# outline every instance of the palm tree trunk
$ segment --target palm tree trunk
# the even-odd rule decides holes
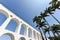
[[[50,32],[48,32],[49,36],[50,37],[51,37]]]
[[[43,18],[47,23],[47,24],[51,30],[55,38],[57,39],[54,33],[49,24],[46,20],[47,19]],[[60,24],[60,23],[51,13],[50,15]]]
[[[60,23],[51,13],[50,15],[60,24]]]
[[[46,22],[49,27],[50,28],[51,28],[48,22],[47,22],[45,18],[43,18]],[[48,32],[48,33],[51,38],[50,33],[50,32]]]
[[[49,24],[46,20],[47,19],[43,18],[46,22],[49,27],[50,28],[51,28]]]
[[[39,30],[41,34],[42,40],[44,40],[44,39],[43,35],[40,28]]]
[[[52,39],[54,40],[57,39],[58,40],[55,34],[53,30],[51,29],[52,32],[55,38],[56,39]]]
[[[42,27],[43,33],[44,35],[46,40],[47,40],[47,38],[45,34],[44,29]]]
[[[60,36],[60,35],[57,31],[57,35]]]
[[[49,24],[46,20],[47,19],[43,18],[47,23],[47,24],[51,30],[54,36],[56,37],[54,33]]]

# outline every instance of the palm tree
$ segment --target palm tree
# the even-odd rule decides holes
[[[45,37],[46,40],[47,40],[46,35],[45,35],[43,27],[47,27],[44,25],[46,25],[45,21],[43,21],[38,24],[39,28],[41,28]]]
[[[51,14],[55,14],[51,12],[53,11],[52,10],[51,7],[47,7],[49,8],[46,8],[45,13],[48,14],[49,14],[60,24],[59,20],[58,20]]]
[[[37,23],[39,28],[41,28],[43,32],[42,34],[45,35],[45,38],[46,38],[46,35],[44,34],[44,30],[43,27],[46,27],[45,25],[46,25],[45,21],[39,22]],[[47,40],[47,39],[46,40]]]
[[[42,21],[40,20],[42,19],[36,16],[33,18],[33,22],[36,22],[38,25],[38,22]],[[40,25],[35,26],[39,28],[37,29],[39,29],[41,34],[42,40],[44,40],[44,38],[41,30],[39,26]]]
[[[55,36],[56,39],[56,36],[55,33],[59,34],[60,31],[60,29],[58,31],[55,31],[56,29],[59,29],[55,27],[49,25],[49,23],[46,20],[45,17],[49,16],[49,14],[60,24],[60,22],[53,16],[54,13],[53,13],[56,9],[60,9],[59,6],[60,6],[60,2],[58,0],[52,0],[50,3],[51,4],[53,5],[47,8],[46,9],[43,13],[41,12],[40,16],[36,16],[33,18],[33,22],[36,22],[37,26],[36,26],[40,31],[43,40],[45,39],[43,38],[43,34],[45,35],[45,38],[46,38],[46,35],[45,34],[47,32],[50,34],[49,31],[52,31],[54,36]],[[45,32],[45,33],[42,33],[42,31]],[[49,28],[46,27],[49,26]],[[41,29],[43,30],[41,31]],[[46,26],[46,25],[48,25]],[[51,29],[49,30],[49,29]],[[45,29],[44,29],[45,28]],[[50,36],[50,35],[49,35]],[[47,39],[46,40],[47,40]]]
[[[38,16],[36,16],[32,19],[34,20],[32,21],[37,23],[37,26],[35,27],[41,28],[43,32],[44,32],[44,31],[43,27],[47,27],[44,25],[48,25],[46,23],[46,21],[42,20],[44,18],[41,16],[36,17]],[[46,37],[47,36],[43,33],[41,33],[45,35],[45,39]],[[44,14],[43,16],[45,17]],[[41,31],[40,30],[40,32],[41,32]],[[46,38],[46,40],[47,40],[47,39]]]
[[[50,14],[60,25],[60,22],[51,14],[55,14],[52,12],[56,10],[56,9],[60,9],[59,6],[60,6],[60,2],[57,0],[53,0],[49,3],[53,5],[51,6],[50,6],[47,8],[46,9],[44,13],[46,14]]]
[[[45,17],[50,16],[45,13],[40,12],[42,13],[40,15],[42,16],[40,16],[46,23],[44,24],[47,24],[43,26],[46,28],[48,27],[46,25],[50,26],[49,25],[47,21],[46,21]],[[46,38],[46,35],[44,31],[43,31],[45,36]],[[43,28],[43,30],[44,30],[44,29]]]
[[[58,34],[59,37],[60,29],[60,24],[53,24],[52,27],[52,31],[53,29],[54,33]]]
[[[57,39],[54,37],[49,37],[50,40],[58,40],[56,39],[60,40],[60,36],[58,36]]]
[[[47,27],[48,25],[50,29],[51,28],[49,24],[46,20],[45,17],[46,17],[50,16],[46,14],[48,13],[43,13],[39,14],[42,16],[43,20],[45,20],[47,25],[45,28],[47,28],[43,30],[47,32],[48,30],[49,35],[50,37],[50,35],[49,31]]]
[[[50,7],[54,10],[51,11],[55,11],[56,7],[55,7],[58,1],[59,0],[52,0],[49,4],[53,5]]]
[[[48,4],[52,4],[54,6],[56,4],[58,0],[53,0]]]
[[[58,32],[60,32],[60,25],[55,25],[54,23],[51,27],[51,30],[49,31],[53,31],[53,32],[55,39],[53,40],[57,39],[55,40],[58,40],[57,35],[54,34],[58,34],[59,36]]]
[[[46,14],[47,14],[51,11],[48,10],[46,10]],[[48,22],[47,23],[49,27],[50,28],[51,28]],[[53,30],[50,31],[52,31],[54,36],[55,36]]]
[[[59,4],[58,3],[53,5],[55,6],[53,7],[51,7],[51,6],[47,8],[46,7],[45,13],[48,14],[50,14],[60,25],[60,22],[52,15],[53,13],[51,12],[56,10],[55,9],[59,8]],[[53,31],[53,30],[52,29],[52,31]],[[54,35],[54,32],[53,33]]]
[[[45,33],[47,33],[48,31],[49,37],[51,37],[49,28],[44,28]]]
[[[46,8],[45,12],[40,14],[45,21],[47,22],[48,26],[50,26],[46,20],[45,17],[48,15],[46,14],[50,14],[60,25],[60,22],[51,14],[55,14],[51,12],[53,11],[51,10],[55,11],[56,8],[59,8],[58,2],[57,4],[54,4],[54,7],[51,7],[51,6],[47,8]],[[52,29],[52,31],[53,31],[53,30]],[[54,34],[54,33],[53,32],[53,34]]]

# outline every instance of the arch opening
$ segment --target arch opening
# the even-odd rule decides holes
[[[37,32],[37,39],[39,40],[39,36]]]
[[[36,38],[36,33],[37,32],[33,31],[33,37]]]
[[[9,17],[9,14],[5,11],[1,9],[0,8],[0,13],[2,13],[7,17]]]
[[[27,40],[23,37],[21,37],[20,40]]]
[[[5,33],[7,34],[3,34],[0,38],[0,40],[15,40],[13,35],[9,33]]]
[[[0,27],[2,25],[7,18],[6,15],[3,15],[5,14],[0,12]]]
[[[23,23],[21,26],[20,34],[23,35],[24,35],[25,31],[25,25]]]
[[[12,19],[7,26],[6,29],[11,31],[15,32],[16,28],[19,24],[19,23],[16,19]]]
[[[32,40],[31,38],[30,40]]]
[[[32,31],[29,27],[28,32],[28,37],[32,37]]]

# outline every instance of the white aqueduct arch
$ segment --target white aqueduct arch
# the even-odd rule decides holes
[[[24,21],[20,18],[18,17],[13,13],[1,4],[0,5],[0,14],[1,12],[4,13],[7,17],[7,18],[5,22],[0,26],[0,36],[4,35],[5,34],[9,35],[11,38],[11,40],[20,40],[18,39],[25,40],[42,40],[40,32],[39,32],[36,30],[31,26]],[[6,28],[8,24],[12,19],[16,21],[18,24],[17,28],[16,28],[15,32],[10,31],[6,29],[4,28]],[[25,26],[25,31],[24,35],[19,34],[21,30],[21,25],[24,24]],[[28,37],[28,29],[30,29],[30,37]],[[33,36],[34,34],[34,38]],[[37,37],[37,35],[38,35],[38,36]]]

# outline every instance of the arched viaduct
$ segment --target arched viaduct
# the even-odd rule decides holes
[[[0,38],[2,35],[6,35],[5,34],[10,36],[11,40],[42,40],[40,32],[39,32],[36,30],[31,26],[20,18],[18,17],[12,12],[5,7],[1,4],[0,5],[0,13],[3,13],[7,18],[4,22],[0,27]],[[11,20],[13,20],[17,22],[18,26],[16,28],[15,32],[10,31],[6,29],[5,29]],[[24,35],[21,35],[20,33],[22,24],[23,26],[24,24]],[[28,37],[28,32],[29,34],[28,30],[30,30],[30,37]]]

